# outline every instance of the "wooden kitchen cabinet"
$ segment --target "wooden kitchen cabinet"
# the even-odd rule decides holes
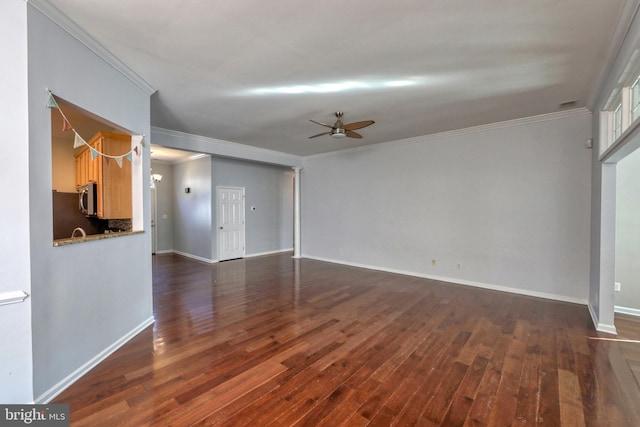
[[[108,159],[99,155],[92,160],[90,147],[84,147],[76,155],[76,186],[81,186],[94,181],[97,185],[97,210],[99,218],[108,219],[123,219],[132,217],[132,186],[131,163],[123,158],[122,167],[119,167],[115,159]],[[128,153],[131,149],[131,135],[105,132],[99,132],[88,141],[89,145],[98,151],[107,155],[119,156]]]

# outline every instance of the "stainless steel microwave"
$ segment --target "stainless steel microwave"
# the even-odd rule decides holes
[[[79,208],[82,214],[89,216],[97,216],[97,183],[91,182],[79,187],[78,191],[79,199]]]

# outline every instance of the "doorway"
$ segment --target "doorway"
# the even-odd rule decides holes
[[[245,187],[217,187],[217,215],[218,245],[218,260],[221,261],[245,257]]]
[[[157,221],[157,198],[155,185],[150,188],[150,210],[151,216],[150,221],[152,240],[152,255],[155,255],[157,250],[157,229],[156,225]]]

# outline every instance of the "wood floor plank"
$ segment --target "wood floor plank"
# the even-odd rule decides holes
[[[147,328],[57,397],[53,403],[69,403],[72,426],[288,426],[547,426],[603,426],[630,427],[640,425],[640,388],[636,376],[640,371],[639,320],[620,318],[620,335],[630,340],[626,343],[595,331],[585,306],[304,259],[294,260],[286,253],[210,265],[170,253],[153,257],[154,326]]]

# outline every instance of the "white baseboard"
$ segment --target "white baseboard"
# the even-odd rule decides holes
[[[172,251],[172,252],[179,255],[193,259],[204,262],[212,264],[218,262],[218,260],[214,260],[187,253],[175,250]]]
[[[276,254],[286,252],[293,252],[293,248],[288,248],[284,249],[270,251],[257,253],[249,254],[245,255],[245,258],[249,258],[261,256],[268,255]]]
[[[619,306],[614,306],[614,312],[633,316],[637,316],[640,317],[640,310],[638,309],[631,308]]]
[[[159,255],[160,254],[167,254],[174,253],[174,250],[164,250],[160,251],[156,251],[155,254]]]
[[[150,325],[156,320],[152,316],[147,319],[94,357],[35,399],[35,404],[47,404],[66,389],[113,353]]]
[[[617,330],[615,325],[607,324],[599,322],[598,316],[596,315],[595,311],[590,303],[587,304],[592,321],[597,331],[615,335],[617,335]]]
[[[210,263],[216,263],[220,261],[216,260],[212,260],[175,250],[169,250],[156,252],[156,254],[160,254],[173,253],[190,258],[198,260],[203,262]],[[286,252],[293,252],[293,248],[285,248],[287,249],[282,249],[270,251],[249,254],[245,254],[245,258],[249,258],[262,256],[276,254]]]
[[[510,293],[565,302],[573,303],[583,305],[587,305],[588,301],[584,299],[575,298],[561,295],[545,293],[522,289],[490,284],[447,277],[430,275],[421,273],[368,265],[318,257],[303,255],[304,258],[312,259],[327,262],[387,272],[423,278],[457,284]]]

